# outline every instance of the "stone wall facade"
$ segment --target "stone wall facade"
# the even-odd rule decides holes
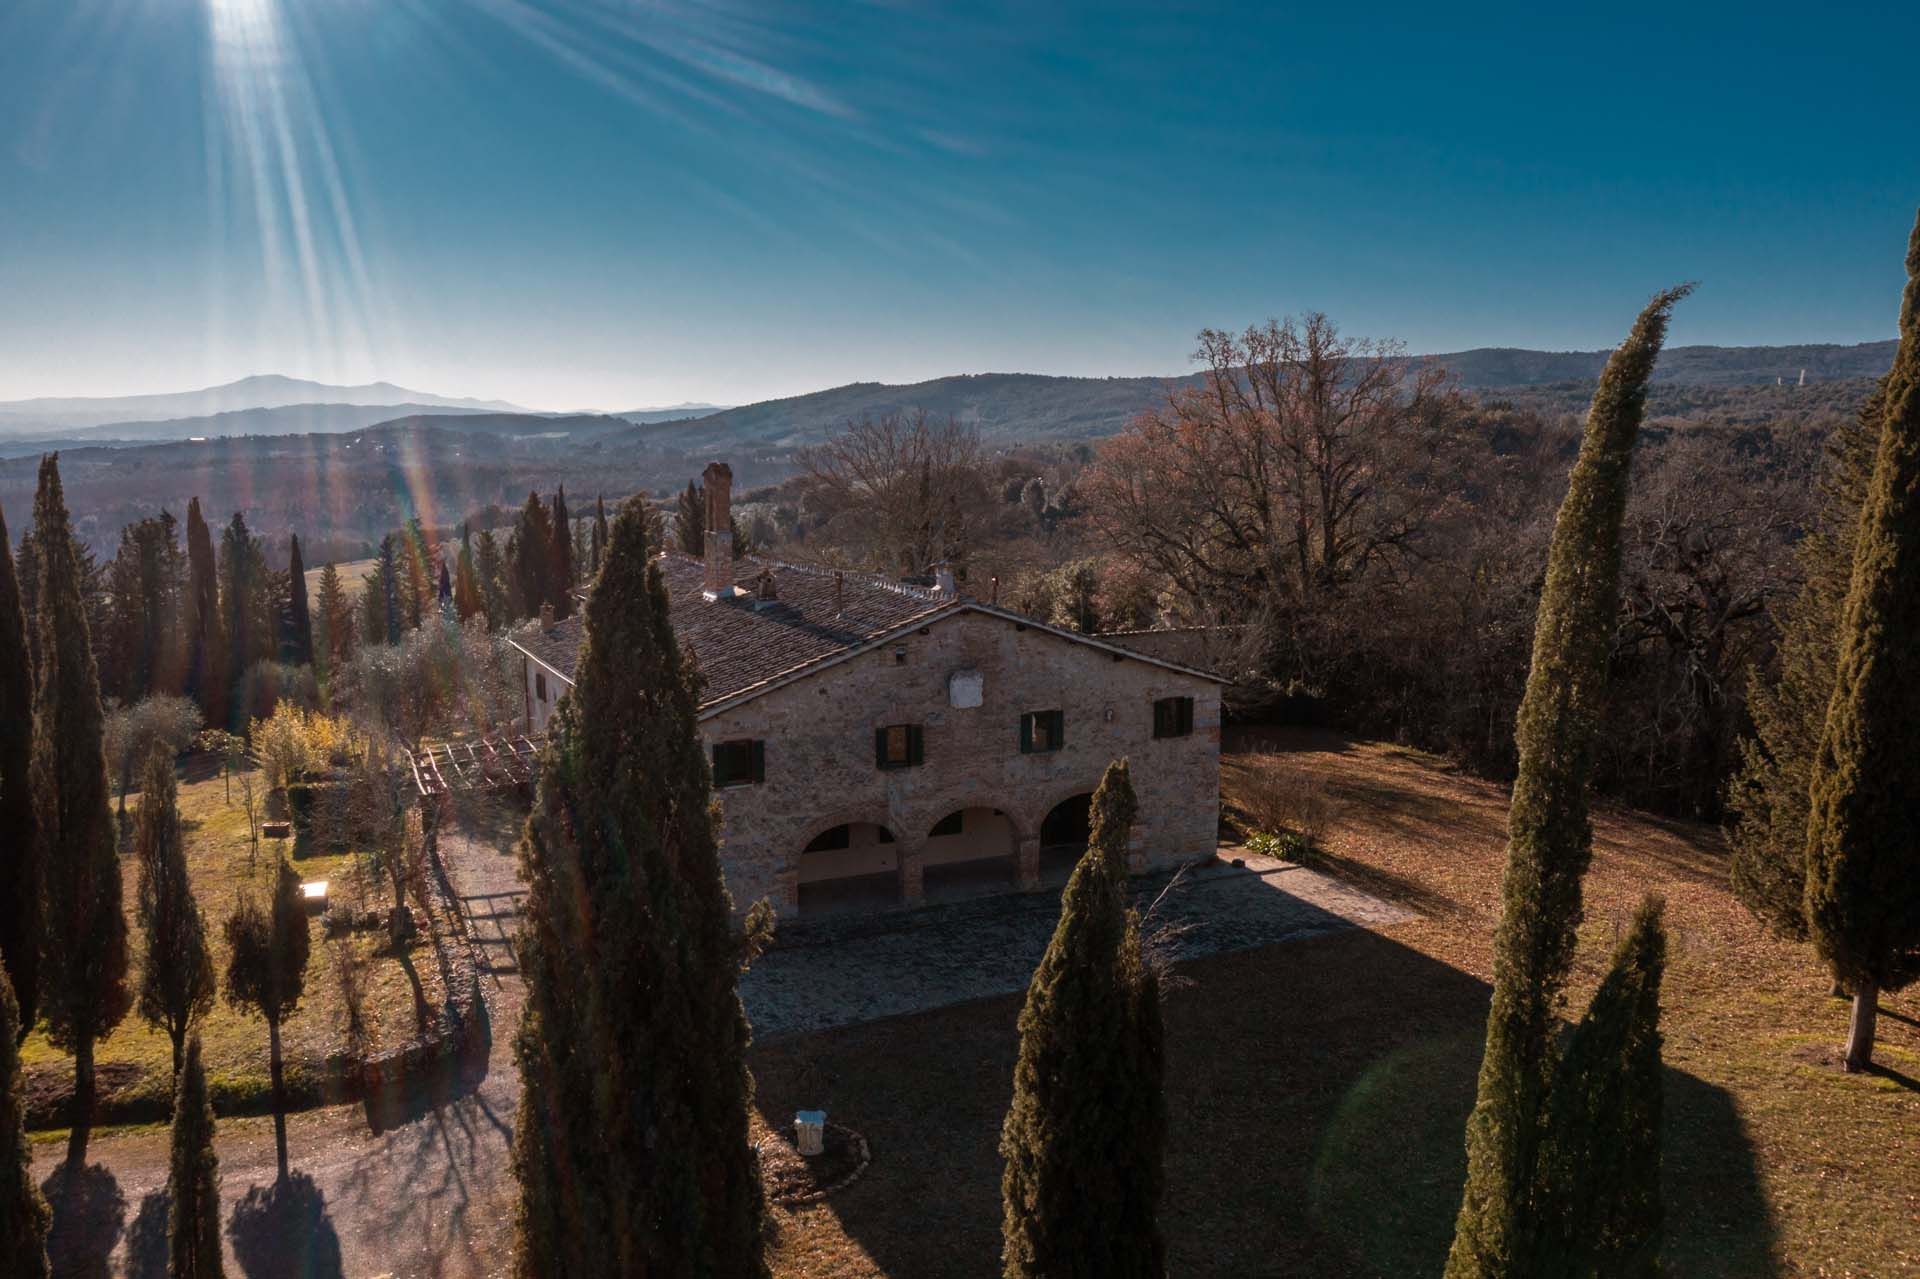
[[[927,867],[1001,855],[1009,859],[1017,887],[1038,885],[1042,821],[1060,802],[1092,791],[1111,760],[1127,756],[1140,805],[1129,859],[1135,872],[1207,858],[1215,850],[1219,809],[1220,686],[1211,680],[1084,644],[992,613],[965,611],[710,715],[700,725],[707,744],[747,739],[763,742],[763,780],[716,789],[723,818],[722,859],[737,909],[765,896],[785,915],[800,909],[799,885],[857,873],[898,875],[898,899],[910,904],[922,898]],[[876,763],[875,730],[904,723],[921,727],[921,763],[885,770]],[[1040,754],[1021,751],[1021,715],[1040,711],[1062,712],[1061,749]],[[1155,738],[1154,701],[1170,697],[1192,698],[1191,733]],[[853,827],[848,849],[802,853],[814,838],[842,824]]]

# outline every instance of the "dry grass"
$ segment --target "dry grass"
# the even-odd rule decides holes
[[[418,942],[404,964],[388,952],[380,934],[357,934],[337,940],[325,940],[316,919],[302,1004],[282,1028],[291,1089],[297,1096],[312,1084],[306,1066],[345,1046],[346,1021],[332,949],[351,946],[361,962],[368,1033],[374,1048],[404,1041],[416,1031],[415,976],[427,1009],[443,999],[439,968],[426,941]],[[182,778],[179,799],[195,893],[207,921],[216,974],[223,978],[227,952],[221,924],[244,892],[264,901],[271,888],[275,859],[288,842],[262,838],[257,858],[250,856],[247,819],[236,782],[228,803],[222,778],[206,759],[194,758]],[[268,1096],[267,1030],[261,1018],[236,1010],[217,994],[214,1006],[199,1025],[210,1086],[222,1111],[261,1110]],[[97,1049],[102,1098],[111,1113],[166,1113],[170,1103],[171,1046],[166,1034],[130,1014]],[[69,1090],[72,1061],[39,1031],[22,1048],[30,1089]],[[338,854],[298,856],[292,864],[303,879],[327,879],[336,898],[357,892],[352,850]],[[136,981],[141,943],[134,917],[138,869],[130,855],[122,858],[124,898]],[[367,884],[373,906],[382,904],[381,885]],[[129,819],[137,812],[138,794],[129,797]]]
[[[1259,762],[1320,778],[1329,807],[1321,867],[1402,899],[1420,914],[1400,925],[1202,960],[1169,1004],[1169,1190],[1163,1215],[1174,1275],[1433,1275],[1441,1268],[1463,1168],[1462,1125],[1474,1091],[1504,842],[1505,793],[1419,753],[1322,735],[1274,734],[1240,745],[1281,751]],[[1802,950],[1768,939],[1724,891],[1724,854],[1712,830],[1602,810],[1572,1011],[1582,1007],[1610,947],[1644,891],[1666,895],[1673,943],[1663,1012],[1669,1069],[1665,1185],[1669,1272],[1689,1276],[1920,1276],[1920,1000],[1912,990],[1883,1004],[1881,1056],[1894,1075],[1847,1077],[1832,1064],[1846,1018]],[[869,1137],[875,1162],[863,1181],[816,1207],[775,1212],[776,1273],[785,1276],[974,1276],[996,1270],[999,1222],[997,1135],[1010,1084],[1018,998],[1002,998],[755,1048],[761,1115],[781,1123],[798,1107],[822,1105]]]

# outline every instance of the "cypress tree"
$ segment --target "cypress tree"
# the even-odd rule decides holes
[[[1137,806],[1124,760],[1109,766],[1092,802],[1090,843],[1062,894],[1062,912],[1050,943],[1032,979],[1019,1021],[1020,1043],[1012,1103],[1003,1127],[1003,1261],[1008,1279],[1164,1275],[1166,1256],[1157,1221],[1165,1124],[1158,986],[1141,954],[1138,924],[1126,902],[1127,845]]]
[[[51,1041],[76,1057],[70,1160],[83,1164],[95,1094],[94,1045],[116,1027],[129,1008],[127,941],[103,740],[104,719],[55,453],[41,460],[34,520],[41,550],[38,626],[42,641],[34,704],[34,753],[31,768],[46,910],[41,1001]]]
[[[1802,588],[1782,612],[1775,673],[1756,673],[1749,690],[1748,708],[1754,731],[1740,741],[1741,761],[1728,789],[1731,888],[1748,910],[1777,934],[1799,942],[1807,939],[1805,894],[1811,774],[1832,693],[1842,616],[1851,577],[1854,539],[1864,496],[1870,486],[1883,409],[1878,389],[1855,416],[1841,425],[1827,444],[1825,463],[1816,485],[1822,501],[1815,524],[1794,550],[1802,575]]]
[[[0,972],[0,1258],[6,1258],[6,1274],[23,1279],[45,1279],[49,1272],[45,1246],[51,1215],[31,1172],[31,1151],[27,1137],[21,1086],[18,1044],[23,1026],[11,985],[4,972]]]
[[[686,490],[678,497],[676,513],[676,529],[680,551],[697,558],[704,556],[705,510],[704,488],[695,481],[690,480]]]
[[[219,1162],[214,1147],[215,1123],[205,1079],[199,1035],[195,1034],[187,1044],[183,1066],[177,1067],[169,1176],[169,1279],[220,1279],[224,1275],[220,1223]]]
[[[1603,1276],[1607,1279],[1651,1279],[1659,1274],[1658,1255],[1663,1219],[1660,1191],[1663,1091],[1659,1002],[1666,948],[1662,901],[1651,896],[1642,903],[1582,1021],[1570,1036],[1548,1098],[1536,1199],[1541,1223],[1538,1261],[1528,1273],[1545,1276]]]
[[[1806,909],[1811,937],[1819,954],[1854,998],[1845,1061],[1848,1071],[1865,1070],[1872,1064],[1879,992],[1899,989],[1920,975],[1920,764],[1908,738],[1920,711],[1920,221],[1917,217],[1906,261],[1908,276],[1899,318],[1900,346],[1882,388],[1883,414],[1873,472],[1858,527],[1832,696],[1812,774],[1807,861]]]
[[[1494,941],[1494,982],[1476,1104],[1467,1126],[1468,1175],[1446,1272],[1450,1279],[1526,1275],[1540,1229],[1533,1196],[1546,1090],[1554,1062],[1555,1027],[1582,914],[1581,881],[1592,855],[1588,792],[1618,598],[1621,534],[1633,449],[1671,308],[1691,287],[1683,286],[1655,295],[1603,371],[1551,540],[1528,681],[1517,723],[1518,772],[1511,800],[1508,861],[1503,880],[1503,910]]]
[[[176,1076],[181,1068],[186,1036],[192,1021],[212,1007],[215,979],[204,921],[192,891],[177,805],[177,791],[172,759],[164,749],[155,750],[145,764],[134,848],[138,868],[137,917],[145,942],[137,995],[138,1010],[143,1019],[168,1033],[172,1047],[172,1065]]]
[[[530,492],[521,512],[510,548],[514,611],[516,617],[538,616],[542,603],[551,603],[554,597],[552,570],[554,561],[552,548],[553,532],[548,510],[535,493]]]
[[[288,1175],[283,1058],[280,1031],[281,1022],[297,1008],[302,995],[310,945],[307,914],[299,890],[300,878],[283,859],[279,864],[269,908],[264,912],[252,899],[243,898],[224,925],[229,954],[224,995],[232,1006],[262,1015],[269,1027],[269,1058],[279,1176],[284,1182]]]
[[[188,574],[187,622],[188,630],[187,686],[189,694],[198,701],[210,724],[221,727],[227,723],[228,655],[225,627],[220,610],[219,575],[209,527],[202,516],[198,497],[189,500],[187,519]]]
[[[34,803],[31,783],[33,671],[27,640],[28,625],[3,513],[0,513],[0,830],[8,834],[0,843],[0,959],[18,997],[22,1038],[37,1016],[42,937],[40,848],[35,837]]]
[[[314,661],[314,641],[305,576],[305,567],[297,536],[290,536],[288,627],[287,660],[296,665],[312,665]]]
[[[512,619],[505,561],[493,531],[487,528],[481,532],[477,540],[474,555],[475,574],[482,607],[490,629],[498,629],[508,624]]]
[[[571,614],[574,574],[572,537],[572,526],[564,495],[564,485],[557,486],[551,513],[553,561],[551,575],[552,601],[556,618],[565,618]]]
[[[483,603],[476,574],[472,549],[470,545],[463,542],[456,564],[452,586],[452,600],[456,614],[462,622],[485,612]]]
[[[519,1276],[634,1275],[745,1279],[768,1273],[762,1255],[762,1192],[746,1129],[751,1083],[743,1058],[749,1031],[736,991],[740,952],[730,928],[731,906],[718,861],[707,761],[696,729],[698,678],[683,660],[670,623],[664,582],[649,558],[644,515],[631,507],[614,521],[608,560],[586,607],[579,682],[556,711],[519,857],[528,889],[519,948],[528,1001],[515,1047],[523,1081],[513,1158],[519,1189],[514,1270]]]
[[[313,620],[313,648],[316,673],[323,676],[336,666],[342,617],[350,617],[350,606],[345,599],[338,572],[330,560],[322,568],[316,592],[316,608]]]
[[[603,496],[597,496],[590,550],[590,571],[597,574],[603,563],[604,559],[608,533],[608,526]]]
[[[387,534],[380,544],[376,567],[377,596],[368,616],[370,626],[368,633],[369,641],[395,645],[399,643],[403,627],[404,613],[401,597],[402,591],[398,553],[393,535]],[[372,625],[377,615],[378,626]]]

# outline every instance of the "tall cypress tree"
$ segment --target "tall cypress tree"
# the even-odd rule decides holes
[[[1809,927],[1816,949],[1854,998],[1845,1061],[1848,1071],[1866,1070],[1872,1063],[1879,993],[1899,989],[1920,976],[1920,757],[1911,749],[1910,730],[1920,715],[1920,218],[1916,218],[1906,262],[1908,276],[1899,317],[1900,346],[1883,386],[1883,418],[1872,477],[1858,527],[1832,698],[1812,772],[1806,898]]]
[[[1518,772],[1511,801],[1508,861],[1503,880],[1503,910],[1494,941],[1494,982],[1477,1101],[1467,1127],[1468,1176],[1446,1273],[1450,1279],[1526,1276],[1541,1228],[1533,1194],[1558,1013],[1582,915],[1581,881],[1592,856],[1588,792],[1618,598],[1622,526],[1632,458],[1650,378],[1662,345],[1671,308],[1691,287],[1683,286],[1658,294],[1640,314],[1626,342],[1614,352],[1602,374],[1550,543],[1546,576],[1538,609],[1531,669],[1517,724]]]
[[[564,485],[557,487],[553,500],[551,516],[552,532],[552,601],[556,618],[564,618],[570,615],[572,608],[572,590],[574,578],[572,537],[573,531],[564,493]]]
[[[196,1033],[187,1044],[184,1063],[177,1068],[168,1184],[169,1200],[169,1279],[221,1279],[224,1273],[221,1239],[218,1159],[214,1147],[215,1122],[204,1074],[200,1038]]]
[[[37,1017],[42,934],[40,849],[34,834],[34,804],[30,774],[33,733],[33,669],[27,641],[28,626],[3,513],[0,513],[0,830],[8,834],[0,843],[0,959],[18,997],[22,1037]]]
[[[1021,1039],[1012,1103],[1003,1127],[1003,1262],[1008,1279],[1165,1275],[1165,1252],[1157,1221],[1165,1126],[1157,981],[1141,955],[1138,925],[1126,903],[1127,845],[1137,806],[1124,760],[1109,766],[1092,801],[1092,838],[1062,895],[1062,911],[1050,944],[1032,979],[1019,1021]]]
[[[1794,550],[1803,577],[1799,592],[1783,611],[1775,672],[1756,672],[1747,698],[1753,733],[1740,741],[1741,763],[1728,788],[1731,887],[1744,906],[1776,933],[1794,940],[1806,940],[1807,847],[1811,776],[1832,693],[1844,609],[1852,574],[1853,546],[1863,500],[1870,487],[1884,409],[1883,386],[1830,438],[1817,487],[1821,501],[1815,524]]]
[[[288,616],[287,660],[296,665],[311,665],[314,661],[314,641],[305,576],[305,568],[299,542],[296,534],[290,537]]]
[[[761,1187],[746,1131],[751,1082],[743,1059],[749,1031],[736,991],[740,952],[730,928],[731,905],[719,868],[706,758],[696,730],[697,676],[684,663],[670,623],[664,581],[649,560],[644,517],[631,508],[614,522],[609,558],[587,605],[578,684],[556,711],[520,856],[528,893],[519,948],[528,1001],[516,1044],[523,1088],[513,1152],[519,1186],[515,1272],[521,1276],[658,1274],[695,1279],[763,1276]]]
[[[220,727],[226,725],[229,681],[225,624],[221,613],[218,569],[209,527],[203,517],[197,496],[189,500],[187,519],[188,586],[187,613],[188,643],[187,685],[189,694],[198,701],[209,723]]]
[[[683,553],[697,558],[704,555],[705,514],[705,498],[704,487],[690,479],[686,490],[677,498],[676,517],[676,532],[679,548]]]
[[[31,767],[46,909],[41,1001],[51,1041],[76,1057],[70,1159],[76,1168],[83,1163],[95,1098],[94,1046],[118,1025],[132,1001],[127,985],[128,949],[103,742],[104,719],[57,464],[57,453],[41,460],[34,520],[42,554],[38,621],[42,642],[34,709],[34,756]]]
[[[521,511],[510,546],[513,606],[515,617],[537,616],[543,604],[552,602],[555,590],[552,577],[553,562],[553,530],[548,508],[531,491]]]
[[[242,513],[236,511],[221,538],[219,562],[222,612],[225,620],[230,692],[228,711],[229,731],[243,732],[252,710],[246,696],[248,675],[255,663],[270,656],[277,628],[271,624],[272,610],[268,601],[264,556]]]
[[[1570,1037],[1549,1093],[1536,1194],[1541,1224],[1537,1261],[1527,1273],[1544,1276],[1596,1276],[1608,1279],[1651,1279],[1659,1274],[1658,1256],[1663,1220],[1660,1192],[1663,1071],[1658,1017],[1666,947],[1662,901],[1650,896],[1640,907],[1585,1015]]]
[[[0,972],[0,1258],[6,1259],[6,1274],[23,1279],[44,1279],[50,1271],[44,1245],[50,1224],[50,1212],[31,1173],[31,1152],[26,1133],[18,1044],[22,1029],[18,1006],[5,972]]]
[[[340,654],[340,645],[343,628],[351,629],[351,605],[347,602],[336,566],[330,561],[323,566],[317,588],[313,621],[314,639],[314,661],[316,672],[324,677],[334,669]]]
[[[138,867],[137,916],[145,942],[137,993],[138,1010],[143,1019],[167,1032],[172,1046],[172,1069],[178,1075],[190,1023],[211,1007],[216,981],[203,918],[191,888],[177,803],[177,789],[171,752],[157,748],[145,763],[134,851]]]
[[[463,539],[453,578],[452,600],[456,614],[462,622],[486,612],[477,577],[471,545]]]

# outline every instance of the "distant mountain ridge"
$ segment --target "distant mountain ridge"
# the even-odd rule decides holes
[[[265,373],[201,390],[116,397],[48,397],[0,403],[0,435],[62,434],[69,431],[117,423],[148,423],[189,418],[203,418],[234,412],[305,405],[378,406],[415,406],[471,412],[526,412],[522,407],[505,402],[435,395],[382,382],[353,386],[339,386]],[[182,436],[204,432],[184,431]]]
[[[922,410],[938,420],[951,417],[977,429],[987,439],[1001,441],[1092,438],[1117,432],[1136,414],[1163,401],[1171,391],[1197,383],[1201,375],[1090,378],[1028,374],[987,373],[951,376],[900,386],[865,381],[798,396],[755,403],[693,419],[662,424],[644,424],[604,442],[603,447],[646,441],[687,448],[701,436],[709,446],[795,447],[822,438],[851,419]],[[1770,347],[1675,347],[1664,352],[1653,381],[1668,387],[1734,387],[1796,382],[1803,369],[1809,383],[1877,378],[1891,366],[1896,341],[1851,345],[1809,345]],[[1449,369],[1464,388],[1475,391],[1512,390],[1595,382],[1611,352],[1542,352],[1504,347],[1414,357]]]

